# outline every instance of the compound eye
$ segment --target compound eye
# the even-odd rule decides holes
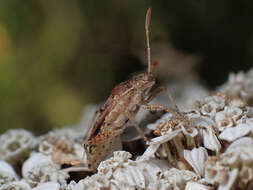
[[[114,95],[114,99],[118,99],[119,97],[119,95]]]
[[[87,150],[90,154],[95,150],[93,149],[97,146],[95,145],[91,145],[87,147]]]

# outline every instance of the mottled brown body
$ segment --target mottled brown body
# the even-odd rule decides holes
[[[96,168],[100,162],[106,158],[112,151],[117,145],[117,139],[124,131],[126,122],[131,118],[128,117],[134,117],[138,110],[140,105],[144,105],[147,100],[147,95],[150,90],[155,83],[155,78],[150,74],[145,73],[136,76],[125,82],[121,83],[115,87],[112,91],[110,96],[103,107],[100,110],[99,115],[93,127],[89,138],[87,142],[84,146],[87,157],[87,162],[89,167]]]

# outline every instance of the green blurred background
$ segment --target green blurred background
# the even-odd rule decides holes
[[[198,54],[201,58],[199,64],[194,68],[201,81],[210,88],[213,88],[226,80],[229,72],[249,69],[252,65],[253,45],[253,1],[239,0],[155,0],[151,1],[137,0],[70,0],[28,0],[24,1],[14,0],[0,0],[0,134],[10,128],[26,128],[37,134],[45,133],[52,128],[76,124],[80,118],[84,107],[89,103],[97,103],[105,100],[114,86],[118,83],[128,78],[130,74],[145,69],[145,65],[141,64],[139,53],[145,51],[145,44],[144,21],[147,8],[152,6],[151,38],[152,43],[161,43],[173,46],[176,50],[185,54]]]

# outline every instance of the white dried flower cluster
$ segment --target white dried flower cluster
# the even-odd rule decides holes
[[[0,145],[1,143],[0,150],[0,159],[5,160],[17,160],[15,159],[21,160],[25,158],[36,145],[37,143],[37,139],[29,132],[25,130],[21,129],[11,129],[13,130],[9,130],[5,133],[0,136]]]
[[[249,135],[253,133],[253,108],[246,106],[243,100],[219,93],[219,94],[207,97],[196,102],[196,109],[186,113],[174,114],[166,114],[160,119],[148,126],[158,137],[152,139],[149,146],[141,158],[144,160],[156,155],[160,157],[164,157],[168,159],[172,167],[183,168],[189,169],[194,171],[204,184],[189,183],[187,188],[198,186],[198,188],[218,188],[218,190],[228,190],[234,187],[251,189],[253,182],[253,171],[252,167],[253,159],[253,138]],[[210,150],[215,151],[218,156],[213,156]],[[219,155],[220,150],[226,151]],[[188,165],[181,161],[186,160]],[[207,150],[209,150],[210,155],[209,156]],[[207,187],[204,185],[212,185]]]
[[[152,190],[157,190],[164,189],[162,190],[170,189],[177,190],[184,189],[186,185],[187,182],[193,182],[198,180],[198,176],[194,173],[190,171],[186,170],[181,170],[174,168],[172,168],[168,170],[159,174],[158,177],[156,181],[150,184],[149,189]]]
[[[162,118],[158,120],[153,124],[148,125],[149,128],[155,130],[155,134],[160,135],[167,135],[171,132],[177,130],[181,130],[185,135],[189,135],[193,137],[197,135],[202,136],[203,142],[208,149],[213,150],[219,151],[219,143],[215,145],[211,145],[210,143],[205,143],[205,141],[217,141],[215,136],[227,129],[232,127],[234,128],[242,124],[251,125],[252,121],[252,107],[246,107],[244,102],[240,99],[231,97],[224,94],[218,94],[216,95],[210,96],[196,102],[196,109],[186,113],[182,113],[181,115],[165,114]],[[213,147],[216,146],[216,148]]]
[[[24,162],[22,169],[22,175],[24,179],[28,182],[31,187],[35,187],[46,182],[57,182],[63,188],[65,188],[67,184],[66,185],[66,180],[69,176],[64,172],[61,171],[59,165],[55,164],[52,160],[50,156],[47,156],[40,153],[33,153],[29,159]]]
[[[253,139],[250,137],[243,137],[233,142],[227,149],[224,153],[217,157],[209,157],[207,162],[205,164],[205,178],[206,182],[214,185],[218,185],[220,190],[226,190],[230,189],[234,186],[241,189],[252,189],[253,175]]]
[[[231,142],[241,137],[251,134],[253,134],[253,114],[252,116],[253,107],[245,107],[243,112],[240,116],[240,119],[235,122],[234,126],[226,128],[220,133],[219,138],[220,139],[225,140],[229,142]]]
[[[253,69],[252,69],[246,73],[242,72],[236,73],[238,74],[232,73],[230,74],[227,82],[221,86],[218,90],[229,95],[235,96],[243,99],[247,101],[248,100],[253,98]]]
[[[84,134],[80,132],[79,131],[78,129],[65,128],[52,131],[45,135],[40,138],[39,148],[39,152],[45,155],[51,155],[53,162],[61,165],[62,164],[70,164],[70,165],[78,163],[82,163],[82,159],[84,152],[82,139]]]
[[[144,189],[151,190],[156,190],[160,189],[164,190],[169,189],[173,189],[178,190],[183,189],[188,181],[197,181],[198,177],[195,173],[185,170],[179,170],[175,168],[169,169],[167,163],[163,161],[153,158],[148,159],[150,160],[140,160],[134,161],[130,160],[131,154],[127,152],[123,151],[114,152],[114,157],[111,158],[101,163],[98,168],[98,173],[84,179],[76,183],[72,181],[69,185],[67,189],[70,190],[88,190],[90,189],[95,190],[106,189],[119,190],[123,189],[136,190],[140,190]]]
[[[131,154],[127,152],[123,151],[117,151],[119,152],[114,152],[114,156],[108,160],[104,161],[99,165],[97,174],[94,175],[78,182],[77,184],[72,181],[68,187],[68,190],[72,190],[107,189],[142,189],[146,187],[151,180],[155,180],[156,176],[159,172],[162,172],[162,168],[168,168],[168,166],[164,165],[159,166],[152,162],[149,163],[144,161],[139,162],[130,160]]]
[[[168,158],[170,164],[178,167],[182,163],[178,161],[184,157],[183,149],[191,149],[195,147],[203,145],[206,148],[210,150],[215,152],[219,152],[221,148],[221,145],[217,137],[217,130],[215,121],[210,118],[210,117],[202,115],[196,111],[184,113],[177,115],[170,114],[166,114],[159,120],[154,124],[147,126],[152,129],[156,128],[154,132],[158,137],[151,139],[150,145],[142,157],[144,158],[153,156],[158,150],[159,157]]]
[[[34,137],[31,133],[25,130],[21,129],[10,130],[0,136],[0,144],[1,142],[0,151],[0,190],[15,189],[20,189],[25,190],[33,188],[44,189],[66,189],[67,183],[69,176],[66,172],[61,170],[61,164],[67,164],[78,163],[82,162],[83,150],[82,143],[83,136],[84,134],[80,133],[79,129],[65,128],[53,131],[39,138]],[[20,181],[16,173],[6,161],[14,165],[18,162],[19,164],[23,162],[22,171],[22,180]],[[24,162],[31,152],[35,150],[38,144],[40,153],[33,152],[28,159]]]
[[[222,110],[223,109],[225,105],[225,101],[223,97],[217,96],[209,96],[199,101],[196,101],[197,108],[198,108],[200,113],[203,115],[209,116],[213,118],[216,114],[217,112]]]
[[[225,118],[226,116],[231,117],[231,119],[237,120],[242,111],[239,109],[245,106],[245,104],[243,100],[242,99],[233,97],[223,93],[216,93],[218,94],[212,96],[208,96],[202,99],[195,102],[195,106],[197,111],[202,115],[207,116],[213,119],[218,120],[220,119],[214,119],[217,117],[222,117],[223,114]],[[225,122],[228,126],[230,124],[228,121],[228,124]],[[219,123],[222,124],[222,123],[223,122]]]
[[[244,120],[248,117],[247,114],[247,108],[245,105],[244,101],[241,99],[232,97],[225,94],[218,93],[217,95],[207,97],[202,100],[196,102],[196,109],[198,113],[204,116],[206,116],[213,120],[215,123],[215,127],[219,132],[223,131],[228,128],[233,127],[234,127],[238,124],[244,122],[240,119],[243,118]]]

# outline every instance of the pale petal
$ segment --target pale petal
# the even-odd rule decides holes
[[[161,144],[151,144],[145,151],[143,155],[138,159],[140,160],[144,160],[149,158],[153,156],[154,156],[154,155],[158,149],[160,145]]]
[[[184,150],[184,157],[187,161],[192,167],[196,173],[200,176],[203,176],[204,172],[204,164],[206,161],[208,157],[208,154],[205,148],[201,147],[199,148],[194,148],[194,149],[190,151],[188,150]]]
[[[235,141],[227,148],[226,153],[232,152],[237,148],[249,147],[253,147],[253,139],[250,137],[244,137],[242,138],[241,138]]]
[[[220,148],[221,150],[221,145],[216,136],[213,130],[209,128],[208,130],[203,130],[203,141],[204,141],[203,143],[206,148],[214,151],[219,152]]]
[[[162,136],[157,137],[152,139],[151,140],[150,144],[161,144],[166,142],[170,140],[176,136],[180,131],[181,133],[181,129],[179,129],[169,132],[166,134]]]
[[[170,140],[176,136],[177,134],[181,132],[181,129],[180,129],[173,131],[168,133],[168,134],[154,138],[151,140],[150,145],[146,150],[142,156],[141,155],[140,160],[148,159],[149,158],[153,156],[161,144],[166,142]]]
[[[248,134],[253,128],[253,126],[250,126],[246,124],[239,124],[235,127],[227,128],[219,135],[219,139],[221,139],[226,140],[230,142],[235,140]]]
[[[186,190],[214,190],[214,187],[208,186],[195,182],[190,181],[190,182],[187,183],[185,189]]]

